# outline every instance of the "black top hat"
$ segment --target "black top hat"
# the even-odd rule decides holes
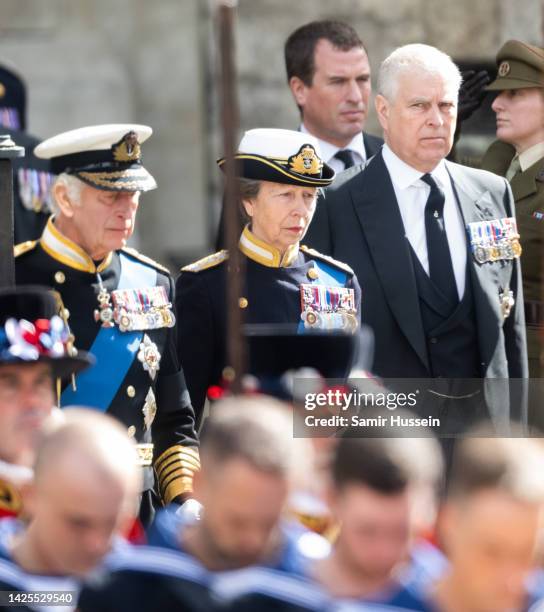
[[[11,129],[24,131],[26,128],[26,88],[23,79],[13,71],[4,65],[0,65],[0,126]]]
[[[53,293],[45,287],[33,286],[0,289],[0,367],[5,364],[20,364],[46,362],[51,364],[53,376],[63,378],[80,371],[93,363],[94,359],[90,354],[69,347],[69,331],[65,323],[58,315],[58,305]]]

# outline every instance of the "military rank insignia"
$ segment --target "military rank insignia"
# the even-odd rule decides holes
[[[519,240],[520,236],[517,229],[516,219],[513,217],[510,217],[469,223],[467,229],[473,255],[475,260],[480,264],[502,260],[510,260],[520,257],[522,250]]]
[[[111,296],[113,304],[113,318],[121,332],[149,330],[175,326],[175,316],[172,309],[172,304],[169,302],[165,287],[160,286],[137,289],[112,290]]]
[[[306,329],[341,330],[355,332],[358,327],[355,304],[355,296],[353,288],[327,286],[318,284],[302,284],[300,288],[301,296],[301,318]]]

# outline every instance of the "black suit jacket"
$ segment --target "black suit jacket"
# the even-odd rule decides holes
[[[398,377],[425,378],[430,376],[427,348],[411,256],[392,182],[380,152],[364,167],[354,167],[340,174],[338,178],[319,200],[316,212],[305,241],[309,245],[350,265],[358,277],[362,291],[362,322],[373,329],[375,336],[375,358],[373,370],[380,376],[393,378]],[[528,376],[522,290],[519,260],[505,260],[480,264],[475,261],[467,241],[469,279],[473,289],[482,376],[492,378],[524,377]],[[446,162],[465,225],[480,220],[515,216],[512,193],[505,179],[484,171]],[[508,289],[514,293],[515,303],[506,320],[501,313],[499,294]]]
[[[378,153],[381,149],[384,143],[383,139],[379,137],[363,132],[363,140],[368,160],[369,159]]]

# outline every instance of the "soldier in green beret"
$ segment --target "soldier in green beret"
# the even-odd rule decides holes
[[[497,121],[496,132],[497,140],[489,147],[482,160],[482,168],[504,176],[509,180],[515,198],[517,223],[523,252],[521,257],[528,345],[530,376],[539,378],[544,376],[544,194],[544,49],[515,40],[510,40],[503,45],[497,55],[498,74],[496,78],[486,89],[499,92],[492,105]]]

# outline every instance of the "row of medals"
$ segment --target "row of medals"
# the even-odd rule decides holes
[[[491,244],[477,244],[474,248],[474,256],[477,262],[480,263],[492,262],[505,259],[511,259],[518,258],[522,252],[522,248],[519,242],[519,235],[515,235],[504,239],[499,242]]]
[[[101,326],[105,328],[110,328],[117,324],[121,332],[149,329],[156,329],[166,327],[173,327],[175,323],[175,316],[168,305],[156,308],[152,308],[146,312],[130,312],[123,308],[113,308],[111,304],[111,294],[102,286],[97,296],[99,308],[94,310],[94,315],[95,321],[100,322]]]

